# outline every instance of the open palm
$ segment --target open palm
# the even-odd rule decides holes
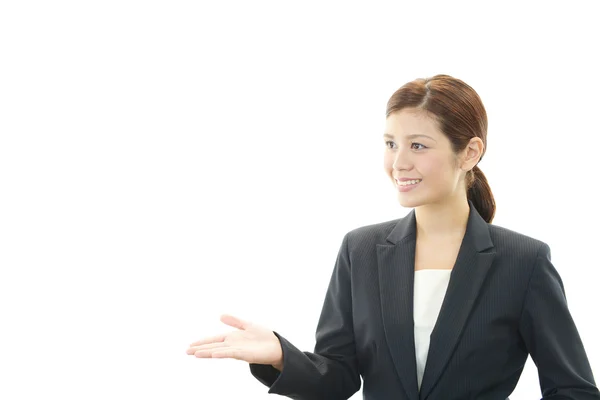
[[[258,325],[240,319],[230,315],[225,314],[219,319],[224,323],[238,329],[229,333],[205,338],[196,342],[192,343],[186,352],[189,355],[194,355],[199,358],[233,358],[251,363],[273,365],[281,365],[282,361],[282,349],[279,340],[272,331]]]

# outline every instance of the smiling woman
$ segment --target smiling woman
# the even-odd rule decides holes
[[[480,215],[488,222],[492,222],[495,212],[495,201],[488,183],[483,173],[477,165],[486,151],[487,115],[481,99],[471,87],[462,81],[446,75],[439,75],[428,80],[418,79],[405,85],[394,93],[387,103],[384,163],[384,169],[393,182],[420,179],[424,181],[418,185],[406,186],[400,184],[399,193],[411,193],[399,197],[400,204],[405,207],[412,207],[424,203],[435,203],[442,198],[445,202],[453,200],[464,205],[464,194],[473,202]]]
[[[273,393],[296,399],[343,400],[357,392],[364,381],[363,396],[364,400],[413,399],[421,398],[455,400],[470,398],[481,400],[505,399],[514,391],[529,354],[538,369],[540,388],[545,399],[600,399],[584,346],[567,305],[562,279],[551,262],[549,246],[542,241],[491,223],[497,210],[491,188],[477,165],[486,151],[487,115],[482,102],[475,90],[464,82],[445,74],[412,81],[398,89],[387,102],[383,160],[384,170],[394,186],[400,205],[414,209],[407,216],[353,229],[344,235],[328,286],[316,332],[316,344],[313,352],[301,351],[279,333],[226,314],[221,321],[238,329],[231,333],[206,338],[191,344],[186,353],[200,358],[234,358],[248,362],[251,373]]]

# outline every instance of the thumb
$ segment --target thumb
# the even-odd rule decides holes
[[[230,326],[243,330],[245,330],[251,326],[251,323],[248,322],[228,314],[223,314],[220,318],[221,322],[222,322]]]

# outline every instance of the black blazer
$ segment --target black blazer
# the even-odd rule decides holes
[[[273,393],[296,399],[315,400],[319,399],[336,400],[347,399],[359,390],[363,379],[363,400],[506,399],[516,387],[529,353],[537,367],[543,399],[600,399],[591,368],[575,324],[568,308],[562,280],[550,260],[550,248],[545,242],[485,222],[469,200],[470,212],[466,230],[431,339],[421,389],[418,390],[414,341],[413,296],[416,226],[414,209],[404,218],[353,229],[344,236],[333,271],[318,324],[314,352],[302,352],[275,331],[283,350],[283,369],[281,373],[270,365],[250,364],[251,373]]]

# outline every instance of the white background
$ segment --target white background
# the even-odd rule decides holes
[[[2,1],[0,8],[0,381],[1,399],[265,399],[277,397],[251,375],[247,363],[230,359],[197,359],[184,353],[192,341],[231,330],[218,320],[226,312],[272,328],[303,350],[313,350],[314,334],[329,278],[344,234],[354,228],[401,217],[409,211],[398,205],[396,192],[383,171],[385,105],[392,93],[407,81],[444,72],[471,84],[483,99],[489,116],[488,150],[480,165],[491,185],[498,207],[494,223],[545,241],[551,246],[553,263],[563,278],[570,307],[596,377],[600,381],[600,328],[596,321],[598,302],[598,144],[598,27],[595,1],[487,3],[482,2],[184,1],[14,1]],[[541,398],[535,367],[530,358],[512,399]]]

